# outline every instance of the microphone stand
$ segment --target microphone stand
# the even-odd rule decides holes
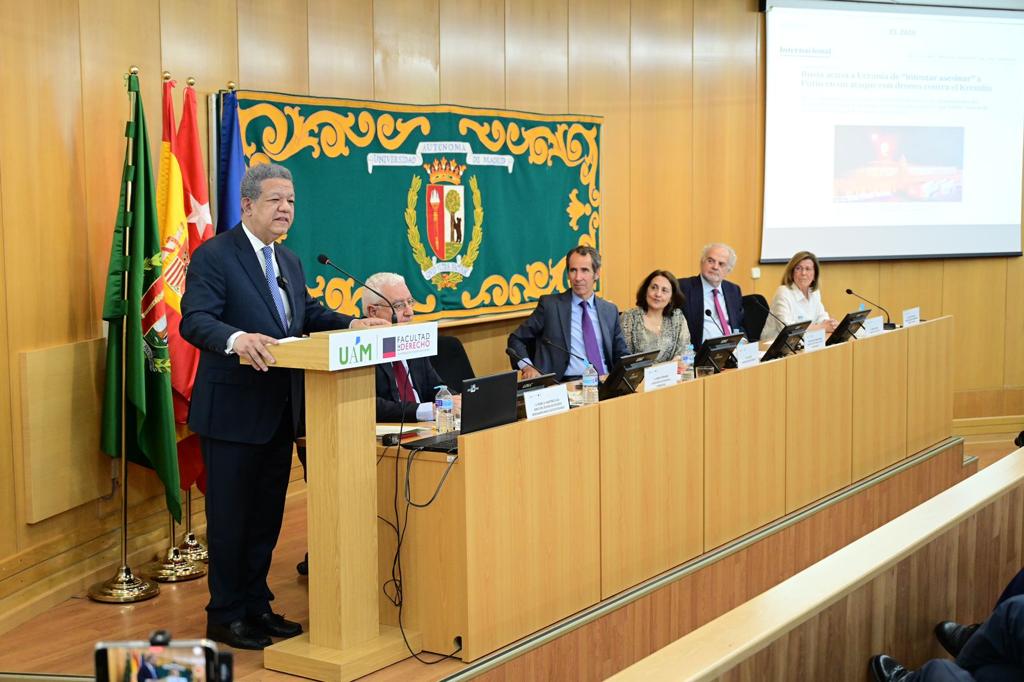
[[[858,294],[848,287],[845,291],[848,295],[851,295],[880,309],[885,313],[886,321],[882,327],[887,330],[892,330],[896,328],[895,323],[891,322],[891,317],[887,309],[879,304],[869,300]]]
[[[317,258],[318,262],[333,268],[342,274],[350,278],[362,286],[376,295],[389,305],[391,312],[391,324],[398,324],[397,314],[393,304],[388,298],[378,291],[367,285],[366,283],[332,262],[325,254],[320,254]]]

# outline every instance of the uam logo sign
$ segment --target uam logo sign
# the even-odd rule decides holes
[[[357,366],[374,363],[375,355],[374,351],[376,336],[343,334],[332,336],[332,351],[331,356],[334,361],[332,369]]]

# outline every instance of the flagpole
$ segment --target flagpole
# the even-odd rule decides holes
[[[128,470],[125,444],[126,390],[125,352],[121,352],[121,373],[120,400],[121,404],[120,469],[121,492],[120,557],[120,566],[112,578],[95,584],[90,587],[88,593],[89,598],[95,601],[107,603],[132,603],[152,598],[159,594],[159,585],[141,575],[135,575],[128,564],[127,552],[128,532],[128,499],[127,482]],[[137,93],[129,91],[130,112],[129,119],[134,124],[135,100]],[[132,178],[126,181],[126,205],[131,207]],[[130,251],[129,241],[133,237],[129,229],[124,241],[125,257]],[[128,159],[134,158],[133,139],[128,137]],[[122,324],[121,329],[123,350],[126,346],[126,325]],[[130,69],[131,75],[138,75],[139,69],[133,65]],[[121,276],[127,278],[126,270]]]
[[[169,546],[164,559],[155,561],[143,567],[144,572],[158,582],[181,582],[196,579],[206,575],[206,570],[200,562],[193,562],[190,557],[183,554],[176,545],[176,538],[175,521],[173,515],[169,513]]]
[[[192,496],[191,487],[186,491],[186,514],[185,537],[179,548],[182,553],[192,561],[197,561],[208,562],[208,551],[206,546],[201,542],[193,531],[192,526]]]

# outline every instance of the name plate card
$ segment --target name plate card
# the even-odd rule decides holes
[[[734,349],[733,354],[736,359],[737,364],[737,368],[743,368],[759,364],[761,355],[759,346],[755,343],[745,343],[738,346]]]
[[[808,331],[803,335],[804,351],[809,352],[820,350],[824,348],[826,343],[825,330],[823,329],[817,329],[819,330]]]
[[[867,318],[864,323],[861,333],[856,336],[860,337],[868,337],[877,335],[883,332],[884,321],[882,316],[877,316],[875,317]]]
[[[903,326],[907,327],[919,324],[920,322],[920,307],[912,307],[914,308],[907,309],[903,311]]]
[[[651,391],[675,385],[680,382],[680,376],[678,372],[678,364],[675,362],[666,362],[650,366],[645,368],[644,373],[643,388],[645,392]]]
[[[527,419],[529,420],[570,411],[567,388],[565,384],[558,384],[553,386],[527,391],[523,396]]]

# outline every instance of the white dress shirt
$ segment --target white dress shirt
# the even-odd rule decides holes
[[[770,311],[783,320],[787,325],[799,322],[808,321],[812,324],[819,324],[830,318],[822,303],[820,290],[811,291],[809,297],[805,297],[802,291],[794,284],[779,286],[775,293],[770,306]],[[760,341],[768,341],[773,339],[782,331],[782,324],[769,315],[760,337]]]
[[[718,338],[723,336],[723,331],[720,327],[717,307],[714,300],[714,296],[712,292],[715,288],[701,274],[701,282],[703,287],[704,309],[711,312],[711,317],[703,314],[703,340],[713,339]],[[719,293],[718,297],[721,308],[730,327],[730,331],[735,332],[730,321],[722,287],[720,284],[718,288]]]

